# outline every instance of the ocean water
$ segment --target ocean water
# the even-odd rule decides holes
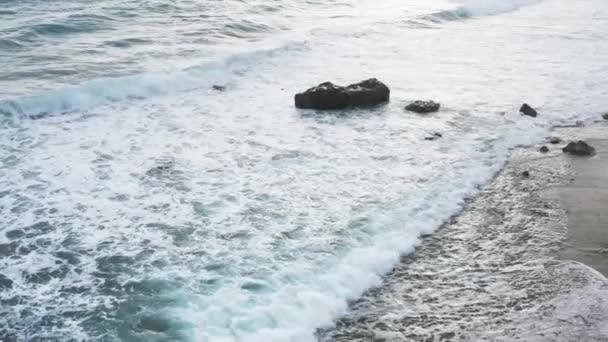
[[[414,253],[422,235],[432,233],[500,170],[514,147],[540,142],[554,125],[592,121],[608,108],[608,4],[603,0],[406,0],[272,1],[118,0],[82,1],[0,0],[0,339],[12,341],[315,341],[317,329],[329,327],[348,310],[348,302],[379,283],[404,253]],[[392,89],[389,105],[332,114],[294,109],[292,94],[327,80],[345,84],[377,76]],[[429,98],[443,103],[441,113],[423,117],[402,110],[409,101]],[[532,104],[542,114],[534,119],[516,113],[523,101]],[[424,141],[432,132],[441,132],[443,139]],[[226,86],[226,91],[213,90],[212,85]]]

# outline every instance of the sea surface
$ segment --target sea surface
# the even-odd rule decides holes
[[[422,235],[433,233],[503,167],[513,148],[542,141],[556,124],[589,123],[608,108],[608,3],[604,0],[341,0],[331,1],[309,0],[0,0],[0,339],[6,341],[193,341],[197,342],[316,341],[318,330],[329,327],[349,310],[348,303],[381,281],[403,254],[414,253]],[[294,109],[293,94],[327,80],[347,84],[376,76],[391,88],[391,102],[384,106],[329,114]],[[422,117],[402,109],[411,100],[432,99],[442,103],[442,112]],[[537,118],[519,116],[517,110],[526,101],[541,112]],[[423,139],[436,131],[444,136],[432,142]]]

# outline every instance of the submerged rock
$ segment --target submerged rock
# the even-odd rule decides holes
[[[440,103],[439,103],[432,101],[422,101],[418,100],[411,103],[405,107],[405,110],[415,112],[421,114],[431,113],[439,111],[440,107]]]
[[[213,85],[212,88],[213,89],[217,91],[218,91],[222,92],[226,90],[226,87],[221,85]]]
[[[536,110],[526,103],[524,103],[520,108],[520,113],[527,116],[536,117],[538,114]]]
[[[547,146],[543,146],[540,148],[540,152],[542,153],[546,153],[549,152],[549,148]]]
[[[336,85],[330,82],[326,82],[295,95],[295,105],[297,108],[306,109],[331,110],[342,109],[350,107],[362,107],[380,104],[388,101],[390,96],[390,89],[382,82],[374,78],[367,80],[344,87]]]
[[[561,150],[565,153],[569,153],[573,155],[589,156],[594,154],[595,153],[595,149],[584,141],[580,140],[577,142],[571,142],[565,147]]]
[[[552,144],[558,144],[562,142],[562,140],[560,138],[556,137],[551,137],[549,141]]]
[[[424,139],[428,141],[432,141],[442,137],[442,134],[438,133],[439,132],[434,132],[433,135],[425,137]]]

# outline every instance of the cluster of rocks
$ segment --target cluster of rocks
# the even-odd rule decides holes
[[[357,107],[364,107],[378,105],[387,102],[390,97],[390,89],[382,82],[373,78],[352,84],[345,87],[333,84],[332,82],[325,82],[295,95],[295,107],[303,109],[330,110],[336,110]],[[423,114],[437,112],[440,108],[440,104],[433,101],[414,101],[405,107],[405,110]]]
[[[379,105],[388,101],[390,97],[390,89],[382,82],[374,78],[343,87],[329,82],[324,82],[301,93],[295,94],[295,107],[302,109],[331,110],[337,110],[355,107],[363,107]],[[418,100],[410,103],[404,109],[407,111],[423,114],[439,112],[441,104],[433,101],[422,101]],[[595,149],[582,140],[577,142],[570,142],[567,146],[563,148],[563,152],[575,155],[591,155],[595,153]],[[525,102],[518,111],[523,115],[533,117],[537,117],[539,114],[533,107]],[[440,133],[435,132],[431,135],[423,139],[432,141],[442,137]],[[552,144],[557,144],[561,143],[561,139],[554,137],[548,141]],[[550,152],[548,146],[542,146],[539,152],[544,153]],[[226,88],[213,86],[217,90],[223,90]],[[608,120],[608,112],[601,117]]]

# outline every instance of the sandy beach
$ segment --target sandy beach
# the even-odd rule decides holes
[[[566,160],[574,172],[573,181],[569,184],[558,188],[560,202],[567,215],[568,229],[568,235],[561,255],[562,259],[579,261],[588,265],[600,272],[607,277],[608,273],[608,214],[606,210],[608,206],[608,158],[608,139],[604,139],[608,128],[605,123],[586,129],[561,129],[565,134],[573,137],[578,136],[586,138],[590,144],[596,148],[596,155],[591,158],[583,158],[571,157]]]
[[[320,340],[359,341],[608,341],[608,282],[604,276],[607,270],[608,223],[605,211],[608,200],[608,175],[605,171],[608,161],[608,141],[603,138],[608,130],[606,123],[600,122],[587,127],[559,128],[552,133],[563,140],[557,144],[545,143],[550,152],[540,153],[540,145],[515,150],[510,161],[491,183],[482,188],[478,197],[469,201],[462,212],[447,223],[434,235],[426,238],[413,255],[404,257],[401,262],[386,278],[382,286],[367,292],[362,299],[351,304],[351,312],[332,329],[320,333]],[[569,141],[583,139],[596,148],[597,154],[591,157],[570,156],[560,150]]]

